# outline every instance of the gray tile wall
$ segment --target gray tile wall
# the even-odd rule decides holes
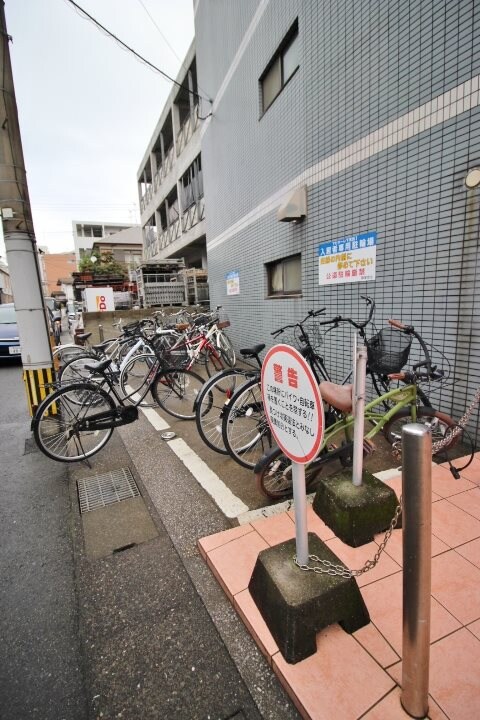
[[[469,0],[439,2],[434,0],[321,2],[316,0],[227,3],[233,16],[227,25],[221,3],[201,1],[195,22],[199,82],[218,87],[257,8],[265,8],[202,139],[206,203],[209,277],[212,302],[225,305],[232,322],[230,333],[238,347],[268,339],[271,329],[301,318],[310,308],[327,307],[327,314],[364,315],[363,293],[376,298],[376,323],[379,328],[392,316],[414,324],[435,347],[434,360],[442,367],[452,366],[451,383],[432,396],[444,410],[459,418],[480,382],[479,190],[467,191],[463,182],[468,169],[480,165],[480,3]],[[376,282],[318,287],[318,243],[373,229],[378,233]],[[301,45],[301,67],[264,116],[260,118],[259,77],[297,15]],[[302,298],[266,300],[265,263],[298,252],[302,253]],[[298,226],[277,222],[275,197],[267,212],[260,207],[291,181],[301,184],[301,172],[308,171],[308,218]],[[323,349],[333,376],[339,380],[350,367],[349,333],[338,329],[326,337]],[[226,296],[225,274],[233,269],[240,272],[240,296]],[[478,433],[478,410],[471,427]],[[208,24],[209,32],[205,38],[199,31]],[[223,38],[218,46],[212,40],[217,34]]]

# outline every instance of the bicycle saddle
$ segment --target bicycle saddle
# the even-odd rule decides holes
[[[257,356],[265,347],[265,343],[260,343],[250,348],[242,349],[240,349],[240,352],[243,357],[248,358]]]
[[[86,369],[91,371],[95,373],[101,373],[111,364],[112,360],[110,357],[106,359],[98,362],[94,361],[84,366]]]
[[[80,340],[82,342],[89,338],[92,334],[92,332],[88,332],[86,333],[78,334],[76,337],[76,339]]]
[[[319,386],[321,396],[324,401],[342,412],[349,413],[352,411],[352,399],[353,385],[338,385],[334,383],[322,381]]]

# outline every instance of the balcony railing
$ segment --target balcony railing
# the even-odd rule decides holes
[[[165,178],[171,170],[173,166],[174,162],[175,156],[174,146],[172,145],[169,149],[161,165],[155,174],[154,179],[154,192],[156,192]]]
[[[200,123],[198,109],[198,105],[193,107],[193,111],[186,119],[182,125],[176,139],[176,144],[177,156],[179,156],[186,146]]]
[[[201,197],[197,202],[193,204],[183,213],[182,218],[182,232],[187,232],[191,228],[204,219],[205,215],[205,204],[204,197]]]
[[[170,225],[164,232],[160,234],[159,239],[159,251],[163,250],[176,240],[180,235],[181,230],[180,227],[180,220],[178,219]]]
[[[159,239],[158,234],[156,228],[151,226],[146,230],[145,241],[145,255],[146,259],[150,259],[159,253]]]

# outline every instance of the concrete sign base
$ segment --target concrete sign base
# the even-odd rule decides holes
[[[293,560],[295,553],[295,540],[288,541],[260,552],[249,585],[250,592],[285,660],[290,663],[297,663],[316,652],[316,633],[330,624],[339,623],[346,632],[352,633],[370,622],[370,618],[355,579],[342,577],[338,575],[319,574],[302,570],[296,566]],[[335,554],[313,533],[308,533],[310,553],[336,564],[342,564]]]
[[[385,531],[389,526],[399,503],[394,491],[365,469],[362,474],[362,483],[359,487],[352,484],[350,469],[336,475],[323,478],[318,481],[318,488],[314,499],[313,508],[316,513],[335,534],[341,540],[352,547],[357,547],[372,541],[375,534]],[[401,525],[400,519],[396,527],[400,529]]]

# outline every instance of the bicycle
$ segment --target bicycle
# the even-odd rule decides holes
[[[419,397],[418,386],[421,381],[440,381],[444,373],[433,366],[426,344],[413,326],[408,326],[396,320],[389,320],[391,327],[417,339],[426,359],[414,365],[411,371],[388,373],[388,379],[403,381],[404,385],[377,397],[365,406],[364,413],[366,431],[364,437],[364,455],[373,451],[372,439],[381,431],[392,445],[401,438],[401,427],[408,422],[421,422],[431,429],[434,442],[440,439],[448,441],[448,435],[456,426],[455,421],[449,416],[431,407],[418,406]],[[352,386],[322,381],[320,385],[320,393],[327,406],[325,413],[325,432],[319,454],[305,469],[305,475],[307,488],[315,479],[325,464],[338,459],[343,467],[349,467],[352,462],[354,418],[352,414]],[[292,492],[292,463],[277,447],[259,460],[254,469],[257,486],[261,493],[272,500],[289,496]],[[459,440],[453,433],[450,442],[445,442],[445,448],[449,449]]]
[[[209,448],[221,454],[229,455],[229,451],[225,447],[222,434],[222,418],[239,383],[243,385],[245,381],[253,377],[257,377],[258,373],[255,369],[234,367],[223,370],[211,377],[204,385],[196,401],[195,410],[195,417],[197,429],[201,438]],[[259,355],[265,347],[264,343],[245,349],[239,349],[243,360],[254,359],[261,369],[261,361]]]
[[[108,359],[90,364],[89,370],[101,376],[108,390],[90,382],[81,382],[59,388],[42,401],[31,423],[35,441],[41,452],[51,459],[61,462],[73,462],[87,460],[102,449],[111,437],[114,428],[133,422],[138,419],[138,407],[149,390],[161,408],[176,417],[182,417],[182,413],[193,407],[194,401],[203,382],[202,378],[188,370],[177,368],[152,368],[148,381],[134,404],[130,404],[118,393],[110,375],[106,371],[112,360]]]
[[[238,464],[252,470],[261,456],[272,444],[271,433],[264,413],[260,382],[260,376],[257,372],[251,379],[235,392],[224,410],[222,420],[222,435],[223,443],[227,451]],[[291,329],[294,333],[294,339],[312,370],[317,382],[331,379],[323,357],[314,349],[306,323],[324,313],[326,308],[316,311],[311,311],[299,322],[287,325],[271,333],[275,338]],[[317,328],[330,326],[332,330],[342,323],[347,323],[356,329],[361,337],[365,337],[365,329],[372,320],[376,304],[371,297],[361,296],[369,309],[367,317],[362,323],[340,314],[331,319],[317,322]],[[351,371],[342,379],[342,384],[347,383],[351,376]],[[378,384],[374,384],[379,393]]]

